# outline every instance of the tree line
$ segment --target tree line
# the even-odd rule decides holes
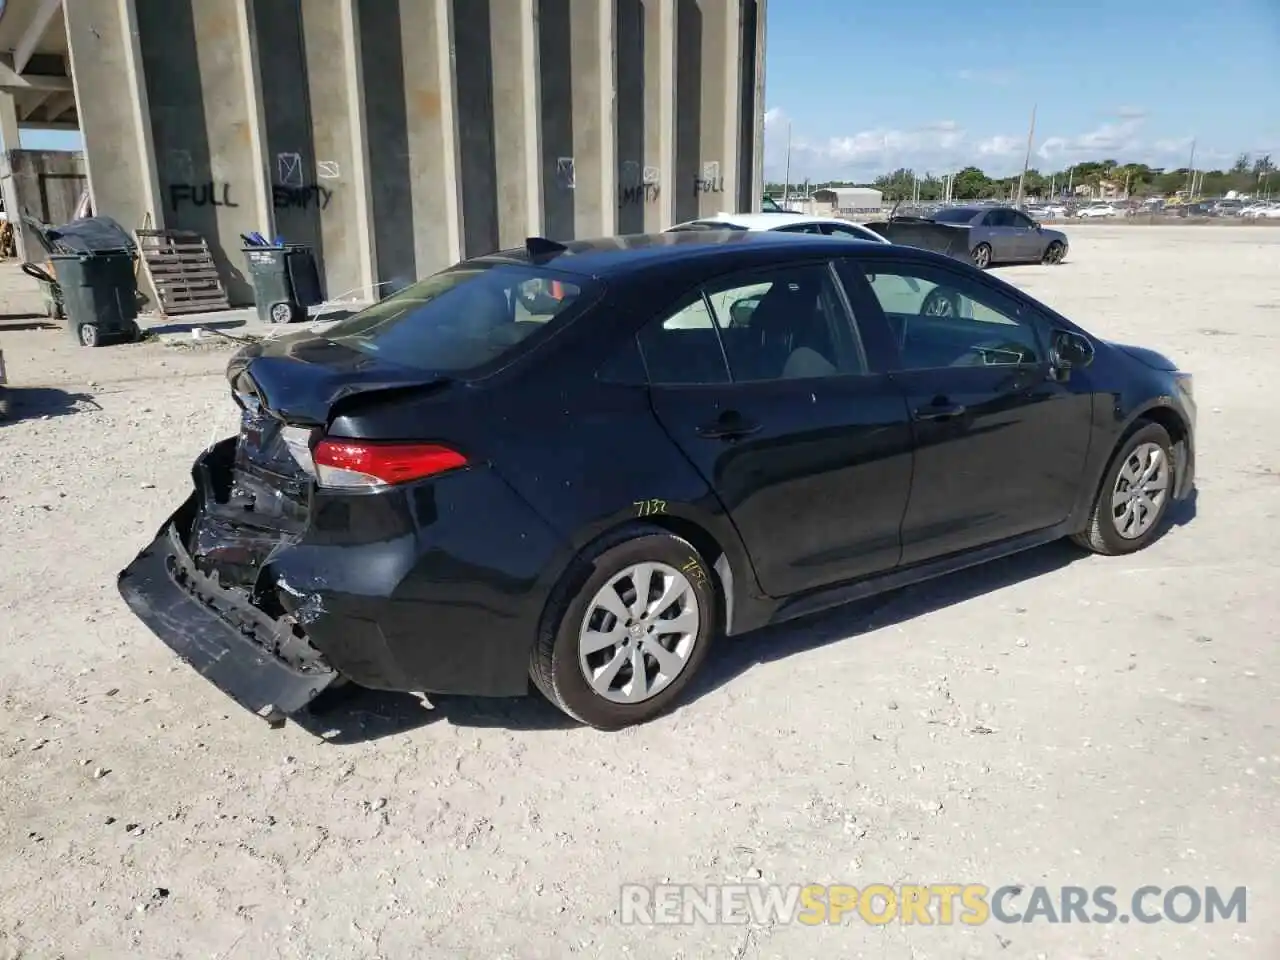
[[[1061,171],[1045,173],[1033,168],[1026,172],[1023,189],[1025,197],[1069,196],[1082,186],[1096,193],[1108,184],[1122,195],[1138,198],[1156,196],[1169,197],[1192,188],[1193,171],[1186,167],[1168,169],[1137,163],[1120,163],[1115,160],[1081,162]],[[1233,190],[1245,194],[1280,193],[1280,179],[1270,155],[1255,157],[1241,153],[1229,170],[1195,170],[1195,194],[1206,197],[1222,196]],[[881,190],[886,200],[918,200],[925,202],[942,200],[946,192],[946,177],[929,173],[919,174],[907,167],[876,177],[873,182],[831,181],[820,184],[810,184],[810,188],[868,186]],[[1020,176],[992,178],[977,166],[968,166],[952,175],[951,196],[960,200],[1015,196]],[[768,183],[766,192],[777,193],[785,189],[782,183]],[[798,185],[790,184],[793,193]]]

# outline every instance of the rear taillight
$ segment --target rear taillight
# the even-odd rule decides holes
[[[465,466],[468,462],[465,456],[449,448],[434,444],[344,440],[328,438],[320,441],[312,453],[317,482],[321,487],[337,489],[363,489],[409,482]]]

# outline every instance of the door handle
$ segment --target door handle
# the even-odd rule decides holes
[[[918,421],[933,421],[949,419],[963,415],[966,411],[966,407],[961,404],[944,404],[918,408],[913,413],[913,418]]]
[[[698,428],[697,432],[700,437],[707,439],[734,440],[757,433],[762,429],[762,424],[745,420],[739,417],[723,417],[712,423]]]

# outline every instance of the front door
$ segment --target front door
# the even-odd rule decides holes
[[[902,528],[904,565],[1054,526],[1067,518],[1075,503],[1091,432],[1092,395],[1080,380],[1059,382],[1048,363],[1047,320],[1033,305],[976,272],[906,259],[869,263],[864,267],[874,301],[883,309],[897,346],[896,380],[902,388],[913,422],[916,446],[912,491]]]
[[[1017,259],[1023,261],[1038,261],[1041,257],[1041,233],[1035,221],[1025,214],[1016,210],[1011,212],[1012,226],[1017,238]]]
[[[639,337],[650,379],[652,403],[659,421],[721,500],[740,533],[765,592],[778,598],[895,567],[900,555],[899,529],[906,506],[910,482],[912,432],[903,395],[885,374],[871,374],[842,287],[829,262],[786,265],[720,280],[689,296],[676,310],[646,326]]]

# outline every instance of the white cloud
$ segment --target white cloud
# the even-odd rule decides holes
[[[953,120],[943,119],[910,129],[878,128],[815,140],[793,127],[791,149],[791,175],[792,181],[838,179],[868,181],[900,167],[940,174],[974,164],[993,176],[1009,176],[1020,172],[1026,147],[1026,133],[974,134]],[[1083,161],[1109,159],[1175,168],[1186,165],[1192,138],[1145,138],[1145,113],[1138,107],[1118,107],[1112,119],[1080,134],[1037,136],[1030,164],[1044,171],[1059,170]],[[765,178],[781,181],[786,164],[787,126],[789,119],[781,107],[766,110]],[[1196,151],[1197,165],[1218,166],[1231,163],[1236,154],[1199,144]]]
[[[981,156],[990,157],[1000,157],[1015,156],[1025,151],[1025,140],[1005,135],[997,135],[978,142],[977,151]]]

